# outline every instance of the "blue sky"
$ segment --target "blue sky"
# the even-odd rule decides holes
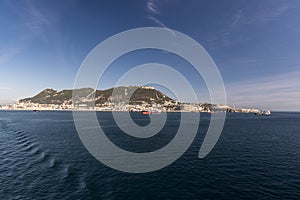
[[[91,50],[102,41],[118,33],[129,29],[143,27],[165,27],[179,31],[193,38],[205,48],[217,65],[225,82],[228,104],[232,105],[277,110],[300,110],[300,2],[296,0],[285,1],[273,0],[255,0],[251,1],[243,0],[222,1],[210,0],[205,1],[199,0],[183,1],[175,0],[95,1],[77,1],[73,0],[59,1],[27,1],[1,0],[0,5],[0,104],[12,102],[24,97],[32,96],[46,88],[53,88],[58,90],[72,88],[76,74],[82,62]],[[135,65],[154,61],[172,66],[185,75],[198,90],[200,97],[203,85],[200,79],[194,75],[192,67],[174,56],[155,51],[144,51],[121,58],[114,63],[98,87],[102,89],[113,86],[118,77]]]

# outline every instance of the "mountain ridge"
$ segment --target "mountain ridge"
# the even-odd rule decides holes
[[[149,86],[120,86],[102,90],[97,90],[90,88],[69,89],[65,89],[60,91],[50,88],[45,89],[36,95],[32,97],[21,99],[20,98],[19,103],[26,103],[49,104],[57,104],[55,105],[64,104],[69,105],[73,103],[72,100],[73,91],[77,90],[75,93],[77,98],[81,102],[89,102],[93,101],[95,104],[100,106],[108,102],[123,102],[129,100],[129,104],[133,104],[150,103],[163,104],[168,101],[171,102],[176,102],[169,97],[153,87]],[[86,97],[93,95],[94,98],[88,98]],[[133,94],[129,97],[128,94]],[[130,97],[130,99],[127,98]]]

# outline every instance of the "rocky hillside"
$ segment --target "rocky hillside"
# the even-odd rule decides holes
[[[168,101],[174,101],[164,94],[154,88],[148,87],[129,86],[127,87],[122,87],[112,88],[105,90],[96,90],[95,98],[94,98],[96,105],[100,105],[104,104],[108,102],[123,102],[127,100],[131,94],[129,104],[141,104],[145,102],[150,103],[148,104],[155,103],[162,104]],[[72,104],[72,96],[73,90],[65,90],[59,91],[52,89],[45,89],[34,97],[22,99],[18,102],[23,103],[29,103],[50,104]],[[91,100],[91,99],[87,97],[94,95],[95,90],[91,88],[83,88],[76,91],[81,95],[77,98],[82,102],[87,102]],[[114,90],[114,96],[111,95]]]

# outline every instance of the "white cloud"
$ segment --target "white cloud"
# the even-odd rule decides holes
[[[159,14],[158,8],[155,0],[148,0],[147,3],[147,9],[151,12],[155,14]]]
[[[152,20],[154,22],[159,26],[163,28],[168,28],[165,24],[156,18],[152,16],[149,16],[148,19]]]
[[[11,90],[11,88],[10,87],[0,86],[0,91],[3,90]]]
[[[228,103],[240,106],[254,107],[258,107],[263,109],[282,110],[300,110],[300,83],[299,79],[300,75],[300,70],[275,76],[271,76],[250,80],[237,82],[226,85],[226,89],[227,93]]]
[[[152,0],[148,0],[150,1],[147,1],[147,7],[150,12],[150,16],[147,17],[148,19],[152,21],[159,27],[165,28],[170,30],[171,34],[174,36],[175,36],[175,33],[170,29],[169,28],[168,26],[152,14],[161,14],[158,11],[157,1]]]

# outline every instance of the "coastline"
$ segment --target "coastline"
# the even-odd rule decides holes
[[[134,112],[138,113],[142,111],[137,111],[119,110],[107,110],[89,109],[1,109],[0,107],[0,111],[27,111],[34,112],[35,110],[40,111],[66,111],[70,112],[77,111],[86,111],[93,112],[91,111],[100,112]],[[177,110],[179,111],[162,111],[160,112],[171,113],[183,113],[181,112],[190,113],[211,113],[209,112],[204,112],[186,111],[181,111]]]
[[[138,111],[120,110],[108,110],[90,109],[1,109],[0,107],[0,111],[24,111],[33,112],[50,111],[69,112],[77,111],[78,112],[126,112],[139,113],[143,111]],[[160,111],[163,113],[205,113],[209,114],[226,113],[233,113],[250,114],[256,114],[253,112],[234,112],[220,111],[214,112],[200,111],[196,111],[178,110],[170,110],[166,111]],[[284,112],[290,112],[288,111],[281,111]]]

